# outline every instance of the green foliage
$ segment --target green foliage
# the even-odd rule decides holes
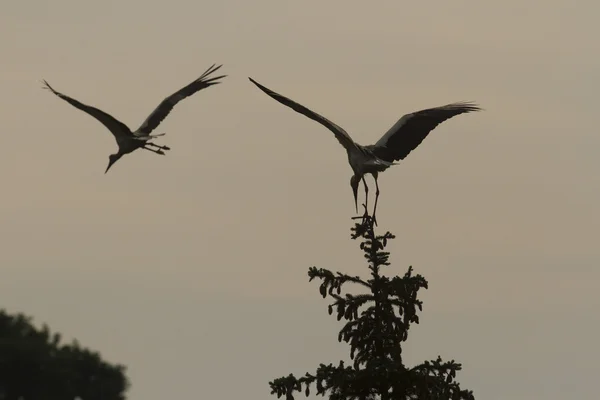
[[[50,399],[60,399],[71,400],[78,397],[84,400],[124,400],[128,383],[124,373],[125,368],[119,365],[113,366],[103,361],[98,353],[80,347],[76,341],[69,345],[60,345],[61,338],[59,334],[51,334],[48,327],[44,325],[40,331],[31,324],[31,319],[21,314],[13,316],[0,309],[0,399],[15,400],[21,398],[25,400]]]
[[[312,389],[319,395],[328,395],[331,400],[395,399],[474,400],[473,392],[461,389],[455,378],[462,366],[454,361],[444,362],[440,358],[409,368],[402,363],[402,343],[407,340],[410,324],[419,322],[418,312],[422,311],[422,302],[417,298],[418,290],[428,288],[428,282],[420,275],[414,275],[411,266],[403,276],[387,277],[380,271],[389,264],[389,253],[383,250],[394,237],[389,231],[382,235],[375,235],[373,218],[366,214],[352,228],[352,240],[360,239],[360,247],[368,263],[370,278],[366,280],[338,272],[334,273],[325,269],[313,267],[308,270],[309,280],[317,279],[321,281],[319,292],[324,298],[329,297],[334,300],[328,307],[329,314],[335,313],[338,321],[344,319],[346,323],[338,334],[338,340],[350,344],[350,356],[353,362],[350,367],[341,362],[337,366],[321,364],[314,373],[307,373],[299,379],[292,374],[270,381],[271,393],[279,397],[286,396],[286,400],[294,400],[294,392],[304,392],[307,397]],[[343,292],[347,283],[364,289],[364,293],[356,294]]]

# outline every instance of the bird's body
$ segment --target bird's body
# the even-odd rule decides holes
[[[356,149],[347,150],[348,158],[349,163],[355,175],[362,175],[379,173],[384,171],[395,163],[381,159],[373,152],[373,146],[363,146],[356,143]]]
[[[145,147],[147,145],[150,140],[163,135],[143,136],[135,136],[132,131],[129,135],[123,135],[116,137],[116,141],[118,146],[118,154],[125,155],[130,153],[137,149]]]
[[[105,126],[114,136],[118,146],[118,152],[109,156],[109,162],[106,173],[114,163],[124,155],[128,154],[140,148],[148,150],[158,154],[164,155],[163,150],[171,150],[166,146],[160,146],[150,142],[157,137],[165,135],[164,133],[156,134],[150,134],[166,117],[178,102],[209,86],[220,83],[217,80],[226,76],[208,77],[222,66],[217,66],[213,65],[207,70],[196,80],[164,99],[159,105],[136,131],[131,131],[126,125],[107,113],[94,107],[84,104],[70,97],[55,90],[44,80],[45,88],[78,109],[87,113],[95,118]]]
[[[349,163],[354,173],[350,181],[354,195],[356,209],[357,207],[357,190],[361,179],[364,184],[366,194],[368,198],[368,187],[363,177],[367,174],[371,174],[375,180],[376,194],[373,216],[375,215],[379,193],[378,174],[403,159],[422,142],[429,132],[442,122],[454,116],[464,113],[481,110],[478,106],[472,103],[454,103],[439,107],[418,111],[401,117],[375,144],[364,146],[356,143],[344,129],[321,115],[269,89],[250,78],[248,79],[270,97],[328,128],[334,135],[347,152]]]

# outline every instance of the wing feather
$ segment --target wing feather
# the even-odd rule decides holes
[[[404,115],[381,137],[375,145],[371,146],[373,152],[380,158],[390,162],[404,159],[409,153],[419,146],[431,131],[441,123],[459,114],[482,110],[476,104],[468,102],[451,103],[444,106],[427,109]]]
[[[95,118],[100,122],[116,137],[124,135],[130,135],[131,133],[130,129],[123,123],[119,121],[107,113],[94,107],[87,105],[53,89],[46,80],[42,80],[45,86],[42,88],[49,90],[54,94],[78,109],[87,113]]]
[[[209,68],[197,79],[164,99],[155,110],[151,113],[134,134],[140,136],[147,136],[165,119],[177,103],[203,89],[219,83],[217,80],[227,76],[223,75],[215,77],[210,77],[210,75],[219,69],[222,65],[216,66],[214,64]]]
[[[297,103],[290,99],[271,90],[260,84],[251,78],[248,79],[265,93],[282,104],[307,117],[319,123],[327,128],[332,132],[333,132],[336,138],[344,148],[349,149],[352,147],[356,147],[356,144],[345,130],[336,124],[319,114]]]

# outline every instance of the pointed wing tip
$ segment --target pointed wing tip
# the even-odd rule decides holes
[[[460,101],[462,102],[457,102],[451,105],[457,107],[458,107],[466,112],[471,112],[484,111],[484,109],[479,106],[475,101]]]
[[[217,77],[211,78],[208,80],[202,82],[209,84],[207,85],[212,85],[221,83],[222,82],[217,80],[227,77],[227,75],[222,75]]]
[[[218,70],[222,67],[222,64],[217,66],[214,66],[217,64],[213,64],[209,70],[210,70],[209,74],[211,74]]]
[[[212,73],[220,69],[223,65],[224,64],[221,64],[217,66],[215,62],[207,71],[211,71],[207,73]]]
[[[467,106],[469,109],[469,111],[473,111],[475,112],[482,111],[486,111],[476,103],[475,102],[471,102],[467,104]]]
[[[264,86],[259,83],[250,77],[248,77],[249,80],[260,89],[266,92],[270,92],[271,91]]]
[[[223,66],[222,64],[215,67],[216,63],[215,63],[204,72],[197,80],[200,81],[208,82],[208,81],[221,78],[221,77],[214,78],[210,78],[210,80],[203,80],[206,78],[211,74],[218,70],[219,69]]]
[[[249,82],[251,82],[261,90],[266,93],[268,94],[272,91],[271,90],[267,88],[250,77],[247,78],[251,81]]]
[[[205,85],[202,87],[208,87],[221,83],[220,79],[227,77],[227,75],[224,75],[220,76],[207,78],[206,76],[202,76],[192,83],[195,84],[200,84]]]
[[[43,84],[42,89],[49,90],[53,92],[55,92],[53,88],[50,85],[45,79],[42,79],[41,81]]]

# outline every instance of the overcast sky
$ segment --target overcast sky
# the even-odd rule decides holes
[[[404,354],[409,365],[440,356],[463,363],[459,381],[481,399],[596,399],[600,328],[598,283],[600,279],[600,201],[598,112],[600,4],[592,1],[413,2],[315,1],[101,1],[58,0],[54,1],[6,1],[0,14],[0,183],[0,307],[27,314],[102,354],[109,361],[126,365],[131,384],[129,400],[270,398],[268,381],[279,376],[313,370],[321,363],[347,359],[347,346],[336,343],[340,324],[330,317],[316,283],[307,283],[307,269],[314,265],[357,274],[367,270],[356,243],[348,239],[354,208],[346,153],[327,129],[269,98],[246,80],[248,76],[320,113],[344,127],[361,144],[372,144],[404,113],[461,100],[476,100],[486,111],[458,116],[437,127],[415,152],[380,176],[379,229],[394,232],[390,273],[402,274],[410,264],[430,281],[420,325],[411,330]],[[56,89],[114,115],[135,130],[163,98],[196,78],[213,63],[222,63],[225,81],[181,102],[156,131],[168,134],[156,142],[172,149],[165,157],[140,150],[124,157],[104,176],[109,154],[116,152],[114,139],[99,122],[40,88],[44,78]]]

